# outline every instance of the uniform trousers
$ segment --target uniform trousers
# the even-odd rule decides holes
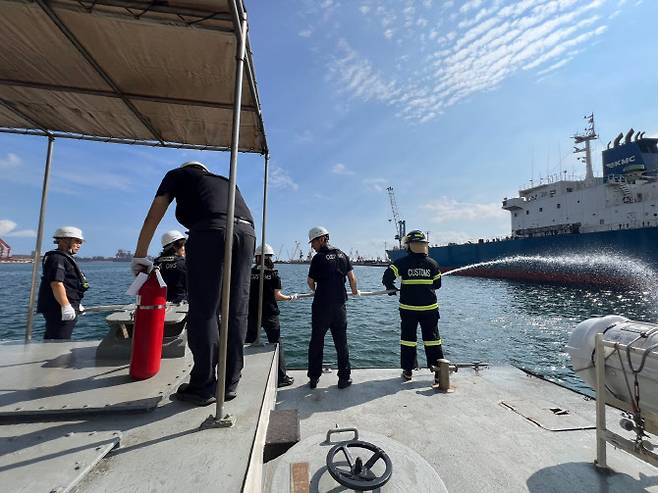
[[[221,307],[221,292],[223,273],[225,229],[209,229],[197,230],[191,229],[186,244],[186,259],[188,275],[188,300],[189,308],[187,329],[189,346],[193,355],[194,365],[191,372],[188,391],[207,397],[216,394],[219,335],[219,319]],[[235,391],[239,382],[243,365],[243,348],[247,327],[250,278],[250,269],[255,246],[255,234],[252,226],[236,222],[234,228],[230,299],[227,341],[226,380],[225,391]]]
[[[401,368],[406,371],[410,371],[415,367],[416,361],[417,331],[418,324],[420,324],[427,362],[429,368],[437,363],[437,360],[443,358],[443,352],[438,327],[439,314],[438,310],[419,311],[400,309],[401,325]]]
[[[345,304],[336,304],[313,301],[312,309],[312,330],[308,355],[308,370],[307,374],[310,379],[318,379],[322,373],[324,341],[327,330],[331,331],[332,336],[337,355],[338,379],[349,379],[351,372],[347,339],[347,324]]]
[[[45,319],[45,326],[46,328],[44,336],[44,340],[66,340],[71,339],[72,333],[77,321],[78,317],[72,320],[64,321],[61,318],[61,309],[53,312],[42,313]]]
[[[262,318],[261,324],[265,331],[269,343],[279,343],[278,370],[278,380],[279,382],[287,376],[287,371],[283,346],[280,335],[281,332],[279,319],[278,315],[270,315]],[[259,328],[257,326],[257,317],[250,317],[249,319],[247,335],[245,342],[248,343],[252,343],[256,340]]]

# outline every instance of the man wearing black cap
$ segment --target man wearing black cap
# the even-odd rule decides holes
[[[187,329],[189,344],[194,360],[189,383],[180,385],[175,397],[201,405],[214,403],[216,395],[219,334],[218,315],[221,308],[220,296],[222,281],[229,181],[225,177],[211,173],[202,163],[192,161],[168,172],[160,184],[141,231],[132,264],[134,273],[150,269],[151,263],[146,257],[149,244],[158,225],[172,200],[176,199],[176,219],[190,231],[186,246],[189,312]],[[225,399],[229,400],[235,397],[243,366],[243,346],[247,328],[250,271],[255,245],[255,235],[252,216],[239,190],[235,192],[235,218],[231,275],[230,311],[228,325]]]

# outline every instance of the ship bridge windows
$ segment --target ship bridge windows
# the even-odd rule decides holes
[[[569,187],[567,187],[566,190],[566,192],[573,192],[573,188]]]

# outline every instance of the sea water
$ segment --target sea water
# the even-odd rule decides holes
[[[633,319],[649,321],[658,320],[655,292],[646,286],[616,290],[522,283],[514,281],[453,276],[443,276],[443,284],[438,293],[441,317],[439,327],[447,357],[454,362],[465,363],[480,361],[492,364],[509,364],[524,368],[573,388],[586,389],[585,384],[573,373],[568,356],[564,349],[571,331],[578,322],[595,315],[618,314]],[[397,296],[383,296],[350,298],[347,305],[350,358],[353,368],[399,367],[399,317]],[[21,340],[24,336],[26,315],[32,266],[28,264],[0,264],[0,339]],[[85,262],[80,264],[91,286],[84,299],[85,306],[130,303],[135,299],[124,293],[132,280],[129,263]],[[280,302],[282,335],[288,366],[292,368],[306,368],[307,352],[311,329],[311,299],[303,299],[292,302]],[[307,264],[278,264],[285,294],[307,292]],[[81,317],[74,332],[74,339],[101,339],[106,332],[105,314],[89,314]],[[356,266],[355,270],[360,291],[382,290],[381,279],[385,268]],[[335,367],[336,357],[329,332],[325,342],[325,364]],[[44,325],[41,315],[35,315],[34,339],[43,337]],[[426,362],[420,341],[418,359],[422,367]]]

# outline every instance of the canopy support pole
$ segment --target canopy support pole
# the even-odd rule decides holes
[[[238,42],[236,57],[236,67],[234,97],[232,137],[230,159],[229,188],[229,194],[227,202],[227,215],[222,286],[220,332],[218,367],[218,376],[216,396],[216,409],[214,420],[220,426],[232,426],[233,418],[224,414],[226,371],[227,342],[230,306],[231,273],[233,240],[235,213],[235,204],[237,173],[237,162],[239,146],[242,88],[246,47],[247,25],[246,13],[240,12],[234,0],[232,6],[235,15],[239,23]]]
[[[54,137],[50,136],[48,138],[47,153],[45,165],[42,189],[39,219],[36,242],[33,259],[31,285],[28,306],[27,323],[25,337],[25,342],[30,342],[32,338],[32,334],[36,293],[36,280],[39,267],[43,235],[47,197],[54,142]]]
[[[259,297],[257,321],[257,330],[256,337],[254,344],[260,344],[260,329],[262,325],[263,303],[264,281],[265,259],[264,249],[266,241],[267,204],[268,182],[269,154],[266,154],[264,164],[263,204],[262,213],[261,250],[261,258],[259,268],[260,272],[259,287]]]

